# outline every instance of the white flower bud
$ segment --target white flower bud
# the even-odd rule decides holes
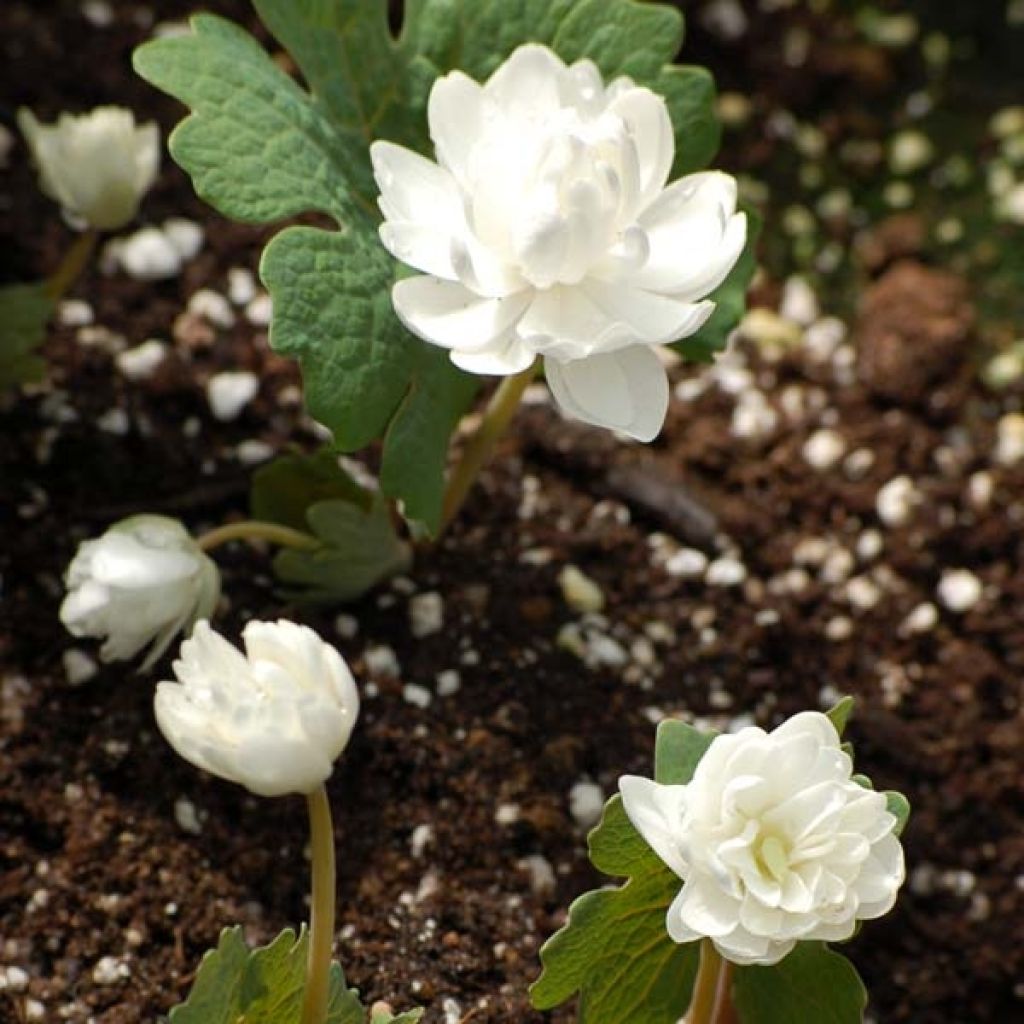
[[[148,668],[157,660],[178,632],[189,629],[198,619],[210,617],[219,598],[220,582],[217,566],[201,550],[179,521],[161,516],[139,515],[118,523],[99,538],[81,544],[65,575],[69,592],[60,609],[60,619],[74,636],[106,637],[100,653],[106,662],[133,658],[145,645],[152,645],[143,667]]]
[[[737,964],[774,965],[803,940],[841,941],[852,937],[857,920],[878,918],[890,910],[905,876],[902,846],[893,831],[897,818],[887,810],[886,797],[852,781],[852,765],[830,720],[819,712],[797,714],[769,734],[754,726],[714,738],[688,785],[661,785],[641,777],[625,776],[618,783],[628,817],[665,864],[685,882],[666,915],[667,930],[674,941],[683,943],[709,936],[723,957]]]
[[[259,796],[310,793],[330,776],[335,761],[347,744],[360,707],[354,679],[340,654],[308,628],[284,620],[276,622],[250,622],[243,632],[244,654],[201,621],[190,639],[182,643],[180,660],[173,663],[178,682],[163,681],[157,687],[154,704],[157,722],[166,739],[182,757],[211,774],[238,783]]]
[[[664,98],[622,76],[606,86],[595,63],[583,59],[567,67],[549,48],[531,43],[518,48],[482,86],[457,70],[437,80],[429,97],[428,117],[437,163],[387,141],[374,142],[371,151],[383,214],[382,241],[395,257],[423,273],[398,282],[391,293],[398,317],[420,338],[450,350],[453,363],[470,373],[504,375],[523,372],[542,356],[549,387],[563,412],[578,419],[621,431],[646,442],[662,428],[669,400],[666,371],[653,348],[696,334],[715,311],[708,297],[732,270],[746,243],[746,217],[737,211],[737,184],[731,176],[713,172],[691,174],[666,187],[674,156],[673,128]]]
[[[69,219],[99,230],[118,230],[135,218],[140,201],[156,179],[160,158],[160,130],[154,121],[137,126],[132,111],[106,105],[81,116],[62,113],[55,124],[44,125],[26,108],[19,110],[18,122],[38,167],[42,191],[60,204]]]

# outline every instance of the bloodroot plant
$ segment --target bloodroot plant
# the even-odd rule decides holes
[[[154,702],[157,724],[179,755],[209,773],[236,783],[261,797],[304,796],[308,804],[312,867],[311,924],[298,935],[286,928],[269,946],[249,952],[237,927],[223,932],[218,947],[204,958],[188,1001],[170,1013],[171,1024],[238,1024],[242,1021],[266,1021],[271,1024],[365,1024],[369,1016],[355,990],[347,988],[341,968],[332,962],[336,897],[334,833],[325,784],[350,737],[360,705],[355,683],[340,654],[308,628],[288,621],[249,623],[243,632],[244,654],[201,621],[174,664],[175,680],[158,684]],[[420,1010],[396,1016],[376,1008],[370,1024],[412,1024],[420,1018]]]
[[[565,414],[647,441],[659,434],[670,392],[656,346],[669,345],[688,358],[705,359],[722,347],[741,313],[753,267],[754,215],[738,211],[735,180],[706,170],[720,142],[712,78],[704,69],[672,64],[682,41],[683,17],[673,8],[635,0],[407,0],[398,36],[391,32],[387,0],[254,0],[254,8],[287,57],[271,56],[241,27],[211,14],[194,16],[189,34],[150,41],[135,52],[136,71],[192,110],[170,137],[170,154],[189,174],[199,195],[227,217],[268,224],[306,213],[327,215],[334,229],[287,226],[266,246],[259,271],[273,301],[270,346],[302,364],[307,409],[333,436],[324,453],[292,458],[259,476],[252,496],[257,525],[234,524],[235,536],[267,536],[266,519],[303,534],[307,541],[279,554],[274,567],[292,595],[323,603],[349,599],[408,567],[412,545],[437,537],[456,515],[526,390],[542,368],[556,404]],[[337,455],[380,443],[379,492],[366,492],[339,468]],[[489,376],[503,378],[448,473],[453,434]]]
[[[861,1022],[868,998],[852,964],[825,944],[851,938],[861,921],[879,918],[892,908],[906,873],[899,836],[910,810],[905,798],[896,792],[876,793],[865,776],[853,774],[852,749],[839,738],[853,704],[848,698],[827,714],[805,711],[768,733],[751,726],[731,735],[709,735],[679,721],[663,721],[657,732],[654,780],[625,775],[589,840],[591,860],[603,873],[628,879],[624,887],[585,894],[570,907],[568,924],[541,948],[544,972],[531,991],[534,1006],[550,1009],[579,992],[579,1020],[588,1024],[674,1024],[684,1017],[686,1024],[792,1024],[797,1021]]]

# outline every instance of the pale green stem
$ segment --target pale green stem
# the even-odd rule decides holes
[[[451,475],[444,495],[441,532],[445,530],[456,517],[480,472],[490,456],[497,442],[504,433],[513,417],[527,388],[534,379],[535,369],[534,365],[521,373],[505,378],[494,394],[475,432],[469,441],[458,464]]]
[[[324,785],[307,796],[311,834],[312,874],[310,928],[306,983],[304,991],[301,1024],[326,1024],[329,996],[329,987],[335,915],[336,885],[335,846],[329,801]]]
[[[732,964],[720,956],[710,939],[703,939],[700,948],[700,960],[691,1003],[684,1024],[728,1024],[735,1019],[731,1000]]]
[[[86,267],[96,246],[99,236],[97,230],[89,229],[78,236],[66,253],[60,265],[46,284],[46,291],[50,298],[55,301],[59,299],[72,287]]]
[[[265,541],[285,547],[311,550],[320,546],[320,542],[311,535],[295,529],[274,523],[250,520],[227,524],[209,531],[198,538],[197,543],[201,550],[208,552],[226,543],[237,540]]]

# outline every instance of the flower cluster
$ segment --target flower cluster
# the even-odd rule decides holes
[[[137,126],[132,111],[106,105],[81,116],[62,113],[55,124],[45,126],[27,109],[19,110],[18,121],[38,168],[42,190],[60,204],[70,221],[99,230],[117,230],[135,218],[141,198],[155,182],[160,162],[160,138],[158,126],[153,122]]]
[[[392,298],[399,317],[420,338],[451,350],[452,361],[470,373],[508,375],[525,371],[541,356],[552,393],[565,414],[648,441],[660,432],[668,405],[667,375],[653,347],[691,336],[703,326],[716,307],[707,297],[725,280],[745,246],[746,218],[737,211],[737,183],[724,173],[690,174],[666,188],[674,158],[674,134],[664,98],[624,77],[605,85],[595,64],[583,59],[567,67],[548,47],[526,44],[515,51],[482,86],[459,71],[437,80],[430,95],[428,117],[437,163],[389,142],[376,142],[371,150],[384,218],[380,238],[396,258],[424,273],[396,283]]]
[[[624,776],[619,783],[626,814],[659,857],[685,883],[667,913],[667,927],[672,940],[683,943],[709,936],[724,957],[738,964],[775,964],[801,940],[837,941],[851,938],[858,920],[878,918],[891,910],[905,873],[902,846],[892,831],[898,819],[888,811],[884,795],[863,787],[852,779],[852,765],[829,718],[816,711],[796,715],[768,734],[755,726],[715,738],[687,785],[662,785],[640,777]]]

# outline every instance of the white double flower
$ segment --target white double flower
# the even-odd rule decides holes
[[[641,777],[625,776],[618,783],[627,815],[653,850],[684,883],[667,914],[667,930],[674,941],[683,943],[709,936],[723,957],[737,964],[773,965],[789,953],[799,940],[839,941],[851,938],[858,920],[878,918],[891,910],[905,874],[902,846],[893,831],[897,818],[886,809],[886,797],[852,781],[852,765],[829,718],[821,713],[800,713],[768,734],[754,727],[714,738],[688,785],[661,785]]]
[[[706,298],[728,275],[746,244],[746,217],[736,209],[735,179],[715,171],[689,175],[666,187],[674,156],[674,132],[664,98],[624,77],[605,85],[596,66],[586,59],[567,67],[549,48],[532,44],[519,47],[483,86],[457,70],[435,82],[429,100],[428,117],[437,163],[389,142],[376,142],[371,150],[384,218],[380,238],[396,258],[424,273],[395,284],[392,301],[401,320],[420,338],[451,350],[451,360],[469,373],[503,375],[520,373],[542,356],[549,386],[563,411],[574,417],[651,441],[663,426],[669,394],[666,372],[653,347],[689,337],[704,325],[716,306]]]
[[[359,698],[352,675],[339,653],[308,628],[285,620],[275,622],[250,622],[243,631],[244,653],[213,631],[207,622],[198,623],[191,638],[183,643],[174,670],[177,680],[158,683],[154,704],[157,722],[166,739],[183,758],[216,776],[232,781],[263,797],[311,793],[331,775],[334,762],[346,746],[359,712]]]
[[[60,619],[74,636],[106,638],[100,652],[103,661],[128,660],[149,644],[150,650],[142,668],[148,668],[159,658],[177,633],[188,630],[197,620],[211,616],[220,595],[220,577],[215,563],[203,553],[183,525],[176,520],[156,515],[137,515],[118,523],[100,537],[81,544],[66,573],[68,593],[60,609]]]

